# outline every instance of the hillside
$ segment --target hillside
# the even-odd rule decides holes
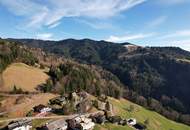
[[[121,96],[123,86],[117,77],[111,73],[99,67],[92,65],[91,66],[83,64],[78,64],[80,63],[74,62],[68,61],[68,62],[61,64],[57,66],[51,66],[49,71],[48,73],[50,77],[50,78],[47,82],[47,83],[41,86],[41,90],[45,92],[55,92],[61,94],[84,90],[94,95],[101,95],[102,93],[116,98],[122,97]]]
[[[43,70],[30,66],[27,65],[22,63],[15,63],[10,65],[5,69],[2,74],[3,84],[0,88],[1,88],[1,91],[12,91],[14,86],[18,87],[16,88],[20,88],[24,91],[33,92],[37,91],[36,88],[40,85],[46,83],[46,81],[49,77]]]
[[[190,82],[190,66],[189,62],[185,62],[190,59],[190,53],[179,48],[175,47],[136,47],[133,49],[128,50],[126,47],[129,43],[119,44],[102,41],[94,41],[89,39],[79,40],[70,39],[59,41],[47,41],[28,39],[30,40],[24,39],[8,39],[14,41],[21,42],[26,45],[34,47],[38,47],[44,50],[44,51],[53,53],[57,55],[66,57],[77,61],[81,63],[92,64],[96,64],[116,75],[119,79],[124,85],[129,87],[130,91],[125,93],[124,92],[124,96],[135,102],[136,102],[150,109],[155,110],[160,113],[171,119],[190,124],[190,116],[186,114],[190,114],[190,98],[189,96],[190,90],[189,86]],[[144,96],[143,101],[139,101],[139,95]]]
[[[190,130],[190,127],[173,121],[169,120],[155,112],[148,110],[127,100],[123,99],[119,100],[113,98],[109,98],[110,102],[114,105],[115,111],[117,114],[124,118],[136,118],[138,122],[143,123],[146,121],[144,120],[148,120],[147,130]],[[102,126],[98,125],[96,126],[95,130],[132,130],[132,129],[127,126],[119,126],[110,124],[106,124]],[[133,112],[129,111],[129,110],[132,105],[134,108]]]
[[[52,92],[62,94],[74,91],[84,90],[94,95],[99,95],[103,93],[110,96],[118,98],[122,96],[122,91],[124,87],[125,88],[123,95],[131,100],[133,100],[134,97],[138,103],[143,105],[147,101],[152,108],[157,108],[157,110],[162,110],[166,112],[170,111],[166,109],[166,110],[154,99],[147,99],[138,95],[133,91],[129,91],[122,83],[114,74],[108,71],[102,66],[102,67],[95,65],[89,65],[80,63],[50,54],[48,54],[37,48],[36,49],[17,44],[13,42],[1,41],[1,55],[0,60],[3,65],[1,69],[3,80],[7,80],[3,83],[12,84],[16,84],[24,90],[29,91],[34,91],[35,86],[40,85],[42,91],[47,93],[48,92]],[[146,109],[131,102],[127,100],[123,99],[118,100],[113,98],[108,99],[114,104],[115,108],[115,112],[119,115],[125,118],[135,117],[139,121],[143,124],[145,120],[149,119],[148,128],[150,130],[174,129],[177,130],[189,130],[189,127],[169,120],[155,112]],[[151,63],[149,60],[156,55],[161,55],[159,48],[157,53],[153,48],[144,48],[138,47],[134,49],[129,53],[126,51],[126,47],[121,46],[116,44],[112,45],[114,43],[103,43],[99,49],[100,51],[103,45],[104,47],[101,55],[103,56],[104,49],[109,52],[107,55],[112,52],[116,52],[112,54],[113,58],[118,57],[117,60],[112,60],[113,62],[110,61],[109,64],[114,68],[111,63],[114,63],[115,67],[119,70],[118,66],[115,64],[120,60],[129,62],[123,62],[123,65],[129,65],[125,67],[133,66],[137,74],[141,72],[150,72],[146,70],[137,71],[138,69],[144,69],[144,62],[138,63],[143,58]],[[55,96],[54,94],[40,94],[32,97],[28,96],[19,98],[17,107],[20,109],[24,106],[29,105],[25,111],[14,112],[12,113],[10,109],[10,117],[18,117],[14,114],[19,114],[19,116],[23,116],[31,107],[40,103],[46,104],[49,99]],[[176,64],[187,65],[188,67],[188,52],[177,52],[177,54],[175,49],[171,51],[166,48],[162,53],[167,53],[165,52],[170,51],[167,56],[159,57],[162,60],[157,60],[160,61],[165,60],[175,62]],[[97,125],[96,130],[102,129],[120,129],[122,130],[127,129],[131,130],[129,127],[115,126],[116,125],[107,124],[102,126]],[[15,100],[14,97],[10,97],[10,99],[6,99],[1,109],[8,108],[6,101],[7,102],[14,104]],[[50,68],[46,75],[41,69],[34,67],[37,62],[41,68]],[[185,123],[188,123],[188,117],[181,115],[176,119],[183,119]],[[132,105],[134,107],[134,111],[130,112],[129,109]],[[150,52],[148,59],[147,56],[147,49]],[[94,46],[95,48],[99,46],[97,42]],[[155,76],[159,76],[155,73],[149,73]],[[171,111],[174,116],[176,116],[175,111]],[[143,94],[141,91],[134,90],[137,92]],[[136,66],[141,63],[142,67]],[[37,101],[40,99],[44,99],[39,102]],[[138,83],[138,77],[137,81],[133,79],[134,81]],[[115,51],[112,47],[116,47]],[[176,59],[173,57],[175,53]],[[133,86],[129,86],[131,90]],[[141,83],[145,82],[143,79]],[[106,59],[109,61],[109,57]],[[119,57],[117,55],[119,52]],[[160,63],[161,64],[165,65],[166,64]],[[19,75],[21,77],[16,77]],[[93,60],[95,59],[91,58]]]
[[[92,94],[99,95],[103,93],[107,95],[119,98],[120,97],[123,86],[119,79],[116,76],[100,67],[93,65],[89,65],[81,64],[65,58],[55,56],[55,55],[43,52],[40,48],[32,48],[21,45],[14,42],[9,42],[5,40],[1,40],[1,55],[0,59],[2,67],[0,68],[3,73],[1,75],[1,80],[2,91],[8,91],[12,90],[16,91],[16,89],[31,92],[36,91],[36,88],[44,92],[53,92],[62,94],[68,92],[85,90]],[[37,66],[41,68],[49,68],[46,75],[41,69],[35,67]],[[13,63],[22,62],[19,64],[13,64]],[[24,62],[26,64],[20,64]]]
[[[5,113],[2,117],[2,114],[0,120],[2,120],[8,118],[8,119],[21,117],[25,117],[28,112],[34,107],[40,104],[42,104],[47,105],[49,100],[57,96],[57,95],[49,93],[38,93],[40,94],[23,95],[7,95],[4,99],[0,101],[1,105],[0,110],[2,112],[6,111],[6,115]]]
[[[148,120],[147,126],[147,130],[190,130],[190,127],[186,125],[180,124],[182,123],[177,123],[168,119],[153,111],[148,110],[143,107],[133,103],[125,99],[121,99],[119,100],[114,98],[108,97],[109,101],[114,105],[114,111],[115,113],[123,118],[129,119],[130,118],[136,118],[139,123],[143,123],[143,125],[145,121]],[[133,128],[131,128],[128,126],[115,125],[110,123],[106,123],[103,125],[96,124],[94,130],[133,130]],[[49,121],[47,120],[42,119],[40,120],[34,120],[33,123],[33,128],[38,127]],[[92,100],[96,99],[96,97],[92,96],[91,95]],[[131,106],[133,106],[133,111],[129,110]]]

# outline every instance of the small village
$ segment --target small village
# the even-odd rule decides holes
[[[46,106],[42,104],[40,104],[32,108],[32,110],[27,113],[26,118],[23,118],[23,119],[10,122],[6,127],[5,130],[29,130],[33,129],[32,122],[32,118],[43,118],[51,116],[52,114],[61,115],[67,115],[64,117],[52,120],[34,129],[38,130],[93,130],[96,124],[102,125],[106,123],[111,123],[116,125],[120,125],[124,126],[127,125],[135,130],[145,130],[146,128],[147,127],[139,123],[138,122],[135,118],[123,119],[121,117],[114,114],[114,107],[109,101],[107,96],[103,95],[102,95],[96,99],[93,100],[88,93],[84,92],[80,92],[78,93],[74,92],[72,93],[50,99],[48,105]],[[92,111],[93,106],[95,109],[96,107],[96,111]]]

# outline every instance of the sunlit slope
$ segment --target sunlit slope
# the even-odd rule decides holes
[[[164,117],[157,113],[146,109],[129,101],[124,99],[118,100],[111,98],[108,99],[113,103],[115,109],[114,110],[116,114],[124,118],[128,118],[132,117],[137,119],[138,122],[144,123],[144,121],[148,119],[149,121],[148,125],[146,126],[148,127],[147,130],[190,130],[190,127],[186,125],[172,121]],[[98,125],[96,126],[95,130],[131,130],[131,128],[127,126],[123,126],[108,124],[102,125],[104,126]],[[132,105],[134,108],[134,109],[131,113],[129,110]]]
[[[9,91],[13,90],[13,88],[14,84],[17,88],[21,88],[23,91],[27,91],[32,92],[36,91],[36,87],[46,82],[46,81],[49,77],[48,76],[43,70],[33,67],[27,65],[22,63],[14,63],[7,67],[5,71],[4,70],[2,75],[3,81],[3,83],[1,89],[1,91]]]

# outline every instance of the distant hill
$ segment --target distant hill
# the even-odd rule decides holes
[[[190,66],[189,62],[190,56],[190,52],[181,49],[177,47],[136,47],[135,49],[129,50],[125,45],[133,45],[128,43],[120,44],[103,41],[96,41],[88,39],[78,40],[70,39],[59,41],[46,41],[30,39],[8,39],[12,41],[20,42],[31,47],[36,47],[41,49],[47,52],[53,53],[57,55],[72,59],[81,63],[97,65],[102,67],[117,76],[124,85],[129,87],[132,92],[128,92],[124,93],[124,96],[142,105],[161,113],[169,118],[190,124],[190,116],[188,115],[178,116],[181,114],[190,114],[190,95],[189,97],[190,89]],[[144,97],[143,102],[139,102],[139,95],[142,95]],[[156,108],[160,105],[160,109]]]
[[[1,51],[0,60],[1,64],[0,65],[0,85],[2,91],[12,91],[10,90],[17,91],[14,89],[22,89],[22,91],[33,92],[38,86],[38,90],[45,92],[53,92],[62,94],[74,91],[79,91],[84,90],[92,94],[97,95],[104,94],[115,97],[120,98],[123,86],[119,79],[116,76],[100,67],[93,65],[88,65],[80,64],[74,61],[70,60],[47,53],[43,52],[40,48],[31,48],[24,45],[18,44],[12,41],[10,42],[6,40],[0,40],[0,46]],[[48,68],[46,73],[41,69]]]

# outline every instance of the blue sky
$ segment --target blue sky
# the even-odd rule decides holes
[[[7,38],[31,38],[49,40],[60,40],[70,38],[80,39],[89,38],[96,40],[104,40],[116,42],[129,42],[143,46],[177,46],[190,51],[190,0],[0,0],[0,37]]]

